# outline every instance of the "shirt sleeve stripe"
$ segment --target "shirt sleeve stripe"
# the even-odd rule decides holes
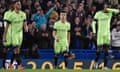
[[[8,22],[6,23],[11,24],[11,22],[10,21],[5,19],[4,22]]]
[[[57,31],[57,29],[52,29],[55,31]]]

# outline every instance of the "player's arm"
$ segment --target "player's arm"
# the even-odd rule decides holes
[[[92,26],[92,32],[95,33],[96,33],[96,26],[97,20],[95,19],[93,19]]]
[[[9,26],[9,25],[6,21],[5,25],[6,25],[4,28],[3,38],[3,42],[7,41],[6,40],[6,36]]]
[[[56,35],[56,32],[57,31],[53,30],[53,37],[57,43],[58,41],[59,43],[59,40]]]
[[[52,7],[45,15],[46,18],[49,18],[51,13],[55,10],[55,7]]]
[[[23,26],[24,24],[24,28],[25,32],[28,32],[27,20],[26,22],[25,20]]]
[[[7,41],[6,40],[6,35],[9,27],[10,21],[9,19],[11,19],[7,17],[9,17],[7,11],[4,15],[4,29],[3,38],[3,42]]]
[[[56,40],[57,39],[56,34],[56,30],[53,30],[53,34],[52,32],[53,36],[53,38]]]
[[[27,20],[26,19],[26,14],[22,14],[24,15],[24,20],[23,25],[25,32],[28,32]]]
[[[107,11],[112,13],[117,14],[120,12],[118,9],[107,8]]]
[[[54,39],[58,42],[59,40],[56,35],[56,31],[57,31],[56,27],[57,27],[55,22],[53,32],[52,34]]]
[[[95,34],[96,32],[96,24],[98,21],[98,13],[96,13],[92,22],[92,33]]]

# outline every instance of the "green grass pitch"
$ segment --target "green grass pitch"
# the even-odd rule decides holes
[[[120,72],[120,69],[119,71],[115,70],[114,71],[112,70],[60,70],[62,69],[56,70],[57,69],[51,70],[44,70],[38,69],[34,70],[30,69],[20,70],[2,70],[1,68],[0,72]]]

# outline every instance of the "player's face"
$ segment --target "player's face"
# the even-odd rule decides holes
[[[106,4],[104,4],[104,12],[107,12],[108,5]]]
[[[15,8],[17,9],[21,9],[21,2],[19,0],[17,3],[16,1]]]
[[[66,13],[60,13],[60,19],[63,21],[65,21],[67,16],[66,17]]]

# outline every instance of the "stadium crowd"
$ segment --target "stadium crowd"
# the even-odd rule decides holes
[[[34,55],[34,53],[36,54],[38,48],[43,49],[49,48],[53,48],[53,44],[54,40],[52,36],[53,26],[55,22],[59,19],[59,14],[62,9],[67,12],[67,20],[70,22],[71,26],[71,41],[70,48],[85,49],[90,49],[94,48],[95,45],[96,47],[96,41],[94,37],[93,39],[92,33],[91,35],[92,30],[91,26],[94,15],[96,12],[97,11],[101,10],[101,6],[103,2],[103,1],[107,1],[105,2],[109,3],[109,7],[115,8],[120,10],[120,0],[25,0],[21,0],[22,6],[22,10],[26,13],[27,17],[28,27],[28,32],[24,32],[24,36],[23,41],[22,48],[24,48],[28,49],[28,56],[36,56],[38,56],[34,58],[39,58],[38,55]],[[114,16],[111,21],[111,35],[112,35],[111,39],[112,46],[119,46],[120,48],[120,14]],[[4,23],[3,18],[5,11],[9,10],[8,9],[9,0],[0,0],[0,48],[2,48],[2,39],[4,28]],[[116,30],[117,28],[117,32]],[[97,28],[97,25],[96,26]]]

